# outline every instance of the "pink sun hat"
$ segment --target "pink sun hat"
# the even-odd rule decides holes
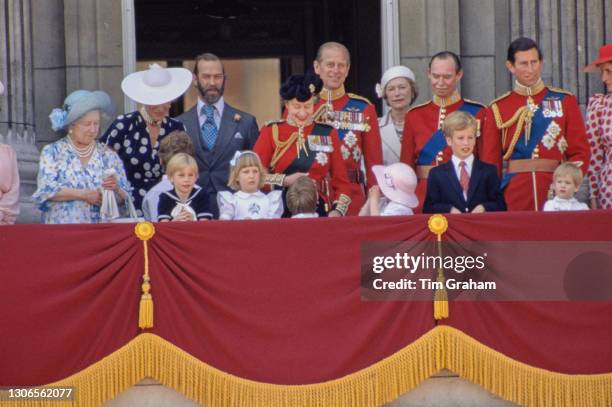
[[[409,165],[399,162],[386,166],[380,165],[376,165],[371,168],[376,178],[379,186],[383,194],[390,200],[412,208],[418,206],[418,199],[415,194],[415,190],[417,185],[417,177],[413,169]]]

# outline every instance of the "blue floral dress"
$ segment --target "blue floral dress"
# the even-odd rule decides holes
[[[158,155],[159,144],[163,138],[173,131],[177,130],[184,131],[185,127],[181,122],[170,118],[164,118],[156,144],[152,146],[145,120],[139,112],[135,111],[116,118],[101,138],[101,142],[105,143],[116,151],[123,162],[128,180],[133,188],[132,195],[138,215],[142,216],[142,201],[147,191],[157,184],[161,180],[162,170]]]
[[[44,147],[41,153],[37,183],[38,187],[33,196],[34,201],[42,212],[42,222],[48,224],[89,223],[100,223],[100,207],[80,200],[57,202],[49,200],[63,188],[85,189],[102,189],[102,182],[105,169],[114,169],[118,175],[118,186],[125,191],[129,191],[130,187],[121,161],[116,153],[102,144],[97,143],[90,159],[84,167],[65,137]]]

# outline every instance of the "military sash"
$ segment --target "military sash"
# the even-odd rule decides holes
[[[534,151],[537,146],[543,139],[550,124],[555,117],[561,117],[553,111],[544,106],[551,103],[551,99],[555,102],[561,103],[565,95],[548,89],[546,94],[532,118],[532,124],[529,142],[525,143],[525,131],[524,128],[515,146],[512,154],[510,160],[527,159],[531,159]],[[506,187],[515,173],[507,173],[502,177],[501,187],[502,189]],[[560,114],[563,114],[561,109]]]
[[[424,146],[417,158],[417,165],[430,165],[435,159],[438,153],[446,148],[447,145],[444,134],[442,129],[437,129],[432,135]],[[469,113],[475,117],[483,107],[482,106],[464,101],[460,107],[456,110]]]
[[[297,172],[308,172],[314,162],[317,152],[313,142],[308,142],[319,138],[326,141],[323,143],[317,143],[326,148],[326,147],[332,144],[331,140],[329,140],[332,127],[322,124],[316,123],[310,134],[306,136],[307,140],[304,144],[304,148],[302,150],[305,154],[300,154],[299,158],[297,157],[284,169],[276,167],[275,172],[281,172],[286,175],[290,175]]]

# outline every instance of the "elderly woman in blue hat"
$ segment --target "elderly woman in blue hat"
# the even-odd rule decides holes
[[[148,70],[135,72],[125,77],[121,85],[124,94],[141,105],[140,110],[118,116],[102,137],[102,141],[117,152],[124,164],[129,182],[133,188],[132,195],[137,212],[142,217],[142,201],[147,191],[157,184],[161,180],[162,170],[158,154],[161,140],[175,130],[185,131],[185,127],[181,122],[169,117],[169,113],[172,101],[183,95],[192,83],[192,75],[190,71],[184,68],[165,68],[153,63]]]
[[[41,153],[37,183],[38,188],[32,197],[42,212],[43,223],[52,224],[81,223],[97,223],[101,220],[100,211],[103,190],[113,191],[118,202],[123,202],[130,188],[121,161],[116,153],[97,141],[102,113],[110,114],[112,109],[110,97],[103,91],[76,90],[66,98],[62,107],[54,109],[49,116],[54,131],[67,131],[66,136],[44,147]]]

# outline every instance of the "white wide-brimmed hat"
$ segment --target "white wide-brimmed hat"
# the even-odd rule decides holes
[[[414,82],[416,81],[415,76],[412,70],[402,65],[398,65],[389,68],[385,71],[381,79],[381,82],[376,84],[375,89],[376,93],[379,98],[383,98],[386,86],[388,82],[396,78],[403,77],[411,80]]]
[[[390,200],[412,208],[418,206],[418,199],[415,193],[418,180],[414,171],[409,165],[399,162],[388,166],[378,165],[373,166],[372,169],[382,193]]]
[[[191,72],[187,69],[178,67],[176,68],[164,68],[157,64],[151,64],[148,70],[135,72],[124,78],[121,84],[121,88],[126,96],[138,103],[151,106],[159,105],[170,102],[184,94],[187,90],[192,82],[193,77]]]
[[[53,109],[49,116],[53,130],[57,131],[65,128],[89,112],[97,110],[110,116],[113,114],[113,107],[111,99],[109,95],[102,91],[98,91],[76,90],[67,96],[62,107]]]
[[[2,82],[0,82],[0,95],[4,94],[5,87],[4,86]]]

